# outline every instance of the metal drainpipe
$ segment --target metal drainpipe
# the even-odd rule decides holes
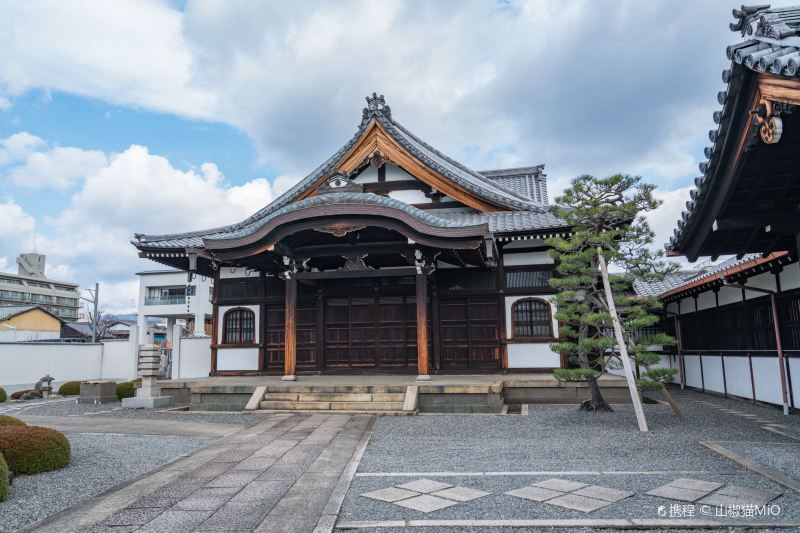
[[[786,375],[784,363],[784,358],[777,303],[777,292],[767,289],[753,287],[749,287],[740,284],[730,283],[723,278],[724,285],[749,291],[769,294],[773,319],[778,357],[780,375],[783,406],[783,411],[784,415],[789,415],[789,406],[786,382]]]

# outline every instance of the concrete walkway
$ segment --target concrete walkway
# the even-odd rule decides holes
[[[367,415],[320,414],[274,415],[257,424],[215,441],[212,445],[111,492],[35,525],[30,531],[159,532],[201,531],[292,532],[331,531],[341,504],[375,423],[375,417]]]

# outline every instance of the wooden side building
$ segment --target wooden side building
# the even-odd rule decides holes
[[[554,269],[543,238],[570,231],[563,221],[549,213],[544,165],[477,172],[438,151],[397,122],[383,96],[368,96],[357,131],[345,145],[289,191],[245,220],[226,227],[168,235],[136,235],[133,242],[141,256],[178,269],[213,277],[212,375],[282,374],[287,380],[303,373],[414,373],[425,379],[430,373],[485,372],[522,369],[546,371],[563,364],[548,346],[558,334],[551,301],[554,290],[548,284]]]
[[[660,287],[638,287],[644,292],[657,295],[666,303],[667,325],[672,324],[680,340],[678,351],[682,383],[700,390],[782,405],[785,412],[796,405],[800,387],[800,271],[797,260],[800,246],[800,39],[800,7],[771,8],[768,4],[735,9],[731,29],[741,34],[741,40],[726,49],[730,65],[721,75],[726,86],[718,95],[721,108],[713,117],[717,127],[709,132],[711,144],[705,151],[708,160],[700,165],[701,174],[667,247],[668,255],[687,257],[691,262],[705,255],[715,261],[719,256],[734,256],[714,267],[674,276]]]

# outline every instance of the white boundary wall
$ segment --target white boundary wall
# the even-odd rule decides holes
[[[723,354],[716,352],[705,353],[697,350],[684,350],[685,386],[716,394],[734,396],[782,406],[782,397],[777,352],[766,354],[753,353]],[[791,379],[790,402],[793,396],[795,407],[800,407],[800,360],[795,353],[785,354]],[[779,277],[782,292],[800,288],[800,263],[793,263],[785,266]],[[719,307],[742,302],[742,290],[724,286],[718,291]],[[750,277],[745,286],[776,290],[775,276],[769,272]],[[683,317],[691,315],[695,310],[693,298],[684,298],[679,306],[675,303],[667,304],[666,311],[673,313],[679,313]],[[698,294],[697,311],[715,307],[716,302],[712,290]],[[766,294],[745,290],[744,299],[766,298]],[[677,363],[672,363],[672,368],[678,368]]]
[[[65,381],[95,379],[131,380],[137,376],[136,362],[137,358],[136,332],[132,332],[130,340],[110,340],[94,343],[0,343],[0,384],[9,394],[19,390],[31,389],[40,378],[47,374],[55,378],[53,384],[56,388]],[[210,337],[189,337],[181,339],[177,347],[173,344],[173,379],[183,379],[209,376],[210,369]]]

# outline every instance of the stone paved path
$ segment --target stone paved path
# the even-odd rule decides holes
[[[131,484],[37,525],[32,531],[155,532],[208,531],[285,532],[330,531],[340,504],[375,421],[375,416],[326,414],[273,415],[261,422],[218,441],[206,448]]]

